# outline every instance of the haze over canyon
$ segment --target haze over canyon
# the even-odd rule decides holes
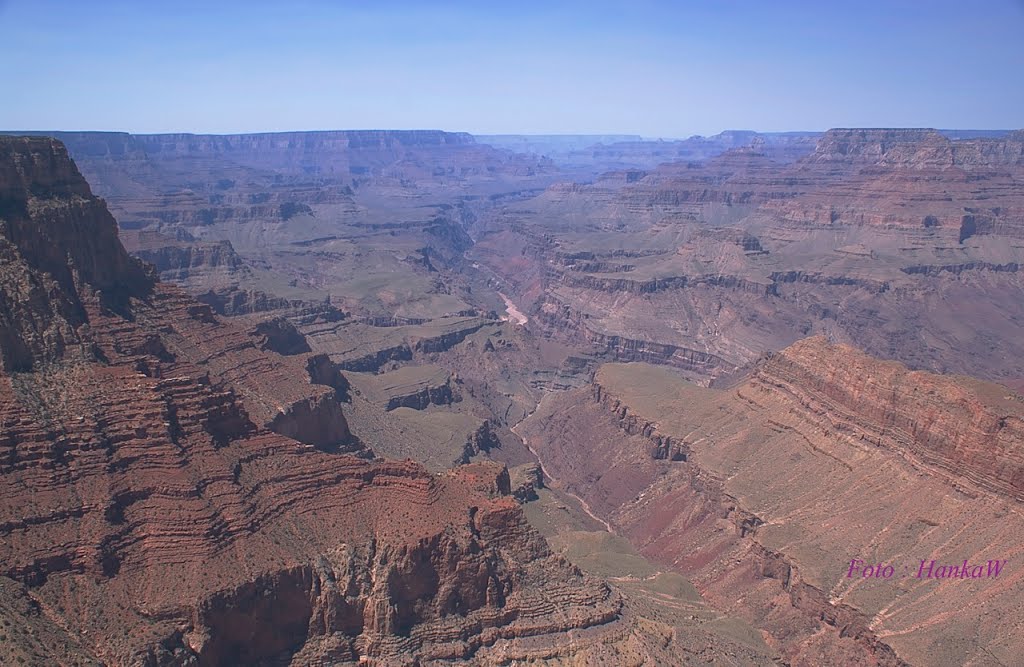
[[[1016,665],[1023,653],[1024,350],[1018,334],[1024,313],[1024,130],[837,129],[820,132],[728,132],[682,140],[646,140],[636,136],[478,136],[438,131],[342,131],[220,135],[21,131],[0,139],[0,663],[38,665],[268,665]],[[918,566],[940,568],[1003,562],[992,577],[917,577]]]

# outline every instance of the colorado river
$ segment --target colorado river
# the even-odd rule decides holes
[[[510,429],[523,443],[527,448],[536,458],[540,466],[541,474],[550,481],[550,486],[556,489],[579,502],[582,509],[589,517],[602,524],[611,535],[618,535],[610,523],[595,514],[591,509],[589,505],[583,498],[567,489],[554,477],[544,468],[543,460],[538,453],[530,444],[528,439],[524,437],[516,430],[522,422],[529,418],[529,415]]]
[[[499,291],[497,293],[504,301],[509,317],[504,319],[509,319],[513,320],[520,326],[525,325],[528,321],[528,317],[521,312],[517,307],[506,295]]]

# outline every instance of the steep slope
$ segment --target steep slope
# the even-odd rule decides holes
[[[766,630],[790,664],[1014,665],[1023,649],[1020,616],[1024,577],[1018,563],[1024,526],[1021,504],[1024,475],[1024,398],[1001,386],[967,378],[910,371],[899,363],[875,360],[854,349],[812,337],[762,361],[749,378],[730,390],[699,389],[667,368],[640,364],[607,364],[598,371],[587,407],[582,391],[547,400],[522,430],[550,472],[649,557],[689,577],[710,601]],[[867,566],[885,575],[864,577]]]

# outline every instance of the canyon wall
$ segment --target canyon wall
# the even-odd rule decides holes
[[[748,379],[725,391],[691,386],[671,369],[640,364],[607,364],[597,371],[593,388],[547,399],[522,430],[545,461],[545,471],[577,495],[647,555],[689,577],[710,602],[761,627],[790,664],[1014,664],[1020,630],[1018,618],[1024,575],[1014,566],[1024,525],[1020,520],[1024,399],[1004,387],[963,377],[914,372],[897,363],[875,360],[852,348],[812,337],[762,361]],[[852,560],[893,569],[890,578],[869,578],[849,573]],[[998,576],[960,577],[965,559],[977,575],[991,561],[1005,564]],[[931,562],[948,574],[956,564],[957,578],[926,575]]]
[[[806,154],[789,161],[778,158],[757,138],[700,161],[678,161],[643,170],[612,172],[587,183],[559,183],[533,198],[496,206],[478,215],[471,228],[477,243],[469,252],[549,339],[584,345],[608,359],[654,361],[684,368],[708,384],[808,336],[821,334],[925,371],[966,374],[1011,383],[1024,376],[1024,351],[1014,333],[1024,317],[1019,298],[1024,228],[1024,148],[1020,132],[968,137],[927,129],[835,129],[822,134]],[[719,361],[697,367],[673,354],[623,355],[620,346],[607,341],[627,341],[634,350],[690,350]]]
[[[121,247],[110,215],[85,183],[60,143],[47,138],[0,140],[0,242],[6,254],[0,278],[0,299],[21,309],[2,323],[3,372],[0,376],[0,612],[19,639],[0,647],[5,657],[64,663],[80,657],[120,665],[375,663],[386,664],[472,659],[482,664],[600,654],[617,641],[641,641],[617,593],[552,554],[524,520],[501,465],[479,463],[437,476],[415,463],[377,459],[349,438],[335,365],[304,350],[268,351],[265,334],[223,321],[207,306],[152,278]],[[48,642],[21,641],[34,634]]]

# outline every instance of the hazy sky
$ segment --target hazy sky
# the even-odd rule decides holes
[[[208,1],[0,0],[0,128],[216,132],[367,128],[435,128],[483,133],[625,133],[670,137],[715,133],[723,129],[815,130],[838,126],[922,126],[978,129],[1024,127],[1024,3],[1019,0],[887,0],[798,2],[763,0],[584,2],[448,2]]]

